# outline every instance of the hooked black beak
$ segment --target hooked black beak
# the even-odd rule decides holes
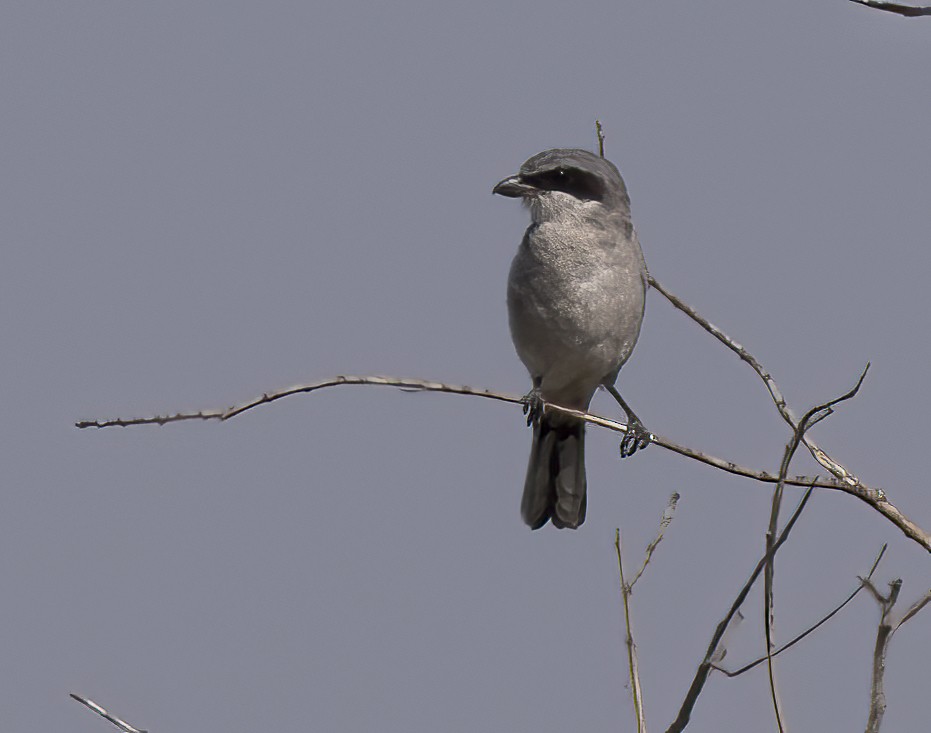
[[[534,194],[538,191],[535,187],[524,182],[519,175],[515,175],[500,181],[493,189],[493,194],[497,194],[508,197],[517,198],[526,197]]]

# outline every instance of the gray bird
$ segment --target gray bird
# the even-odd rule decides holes
[[[529,422],[533,424],[533,440],[521,506],[522,519],[534,530],[551,520],[557,528],[577,528],[584,522],[586,510],[586,482],[584,462],[584,421],[542,409],[542,401],[586,412],[597,387],[604,385],[624,409],[629,427],[620,447],[623,457],[648,444],[650,435],[613,386],[620,369],[629,358],[638,339],[644,312],[647,272],[638,238],[631,222],[629,197],[622,177],[613,163],[582,149],[552,149],[533,156],[522,165],[519,173],[496,184],[493,193],[521,199],[530,211],[532,219],[510,268],[507,297],[511,335],[518,355],[531,375],[533,387],[524,400]]]

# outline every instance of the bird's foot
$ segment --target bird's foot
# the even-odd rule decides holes
[[[620,444],[620,453],[622,458],[628,457],[634,454],[637,450],[646,448],[654,439],[654,435],[647,430],[639,420],[633,419],[628,422],[627,430]]]
[[[544,409],[544,402],[538,387],[533,387],[522,399],[523,412],[527,417],[526,421],[528,426],[533,425],[538,425],[542,417]]]

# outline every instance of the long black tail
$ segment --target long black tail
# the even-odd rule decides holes
[[[577,528],[585,521],[586,507],[586,481],[584,461],[584,422],[561,415],[544,415],[538,424],[534,426],[532,446],[521,505],[522,519],[533,529],[541,528],[549,519],[558,528]]]

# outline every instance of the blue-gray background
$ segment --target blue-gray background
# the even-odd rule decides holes
[[[527,531],[517,510],[530,437],[517,409],[483,400],[373,388],[343,388],[262,408],[228,423],[78,432],[73,420],[223,406],[274,388],[342,373],[409,375],[523,393],[529,384],[508,340],[504,301],[507,267],[527,220],[517,203],[491,196],[492,185],[541,148],[595,145],[594,118],[606,124],[608,153],[626,176],[646,257],[654,275],[759,355],[798,411],[847,389],[868,359],[874,365],[861,396],[817,429],[816,439],[925,527],[931,526],[927,484],[931,195],[930,21],[885,15],[840,0],[611,2],[46,2],[7,0],[0,12],[2,487],[0,522],[0,730],[103,731],[107,725],[66,698],[79,691],[154,733],[286,730],[533,731],[631,729],[613,536],[620,526],[631,566],[638,562],[672,490],[683,494],[677,517],[632,600],[648,717],[657,730],[671,720],[714,627],[761,552],[770,491],[653,448],[621,464],[615,435],[589,431],[590,518],[579,532]],[[760,468],[775,469],[788,433],[755,375],[653,293],[640,344],[618,383],[650,428],[693,446]],[[818,493],[778,562],[776,632],[784,641],[850,592],[884,541],[892,545],[877,580],[904,577],[903,602],[928,589],[929,556],[850,496]],[[792,730],[854,730],[864,725],[877,608],[866,595],[777,665]],[[926,687],[931,611],[902,629],[889,655],[889,730],[923,730],[931,714]],[[734,681],[714,677],[695,711],[693,731],[772,730],[763,669]],[[735,665],[761,652],[759,595],[752,596],[727,658]],[[602,394],[593,409],[617,414]],[[796,469],[816,472],[807,455]]]

